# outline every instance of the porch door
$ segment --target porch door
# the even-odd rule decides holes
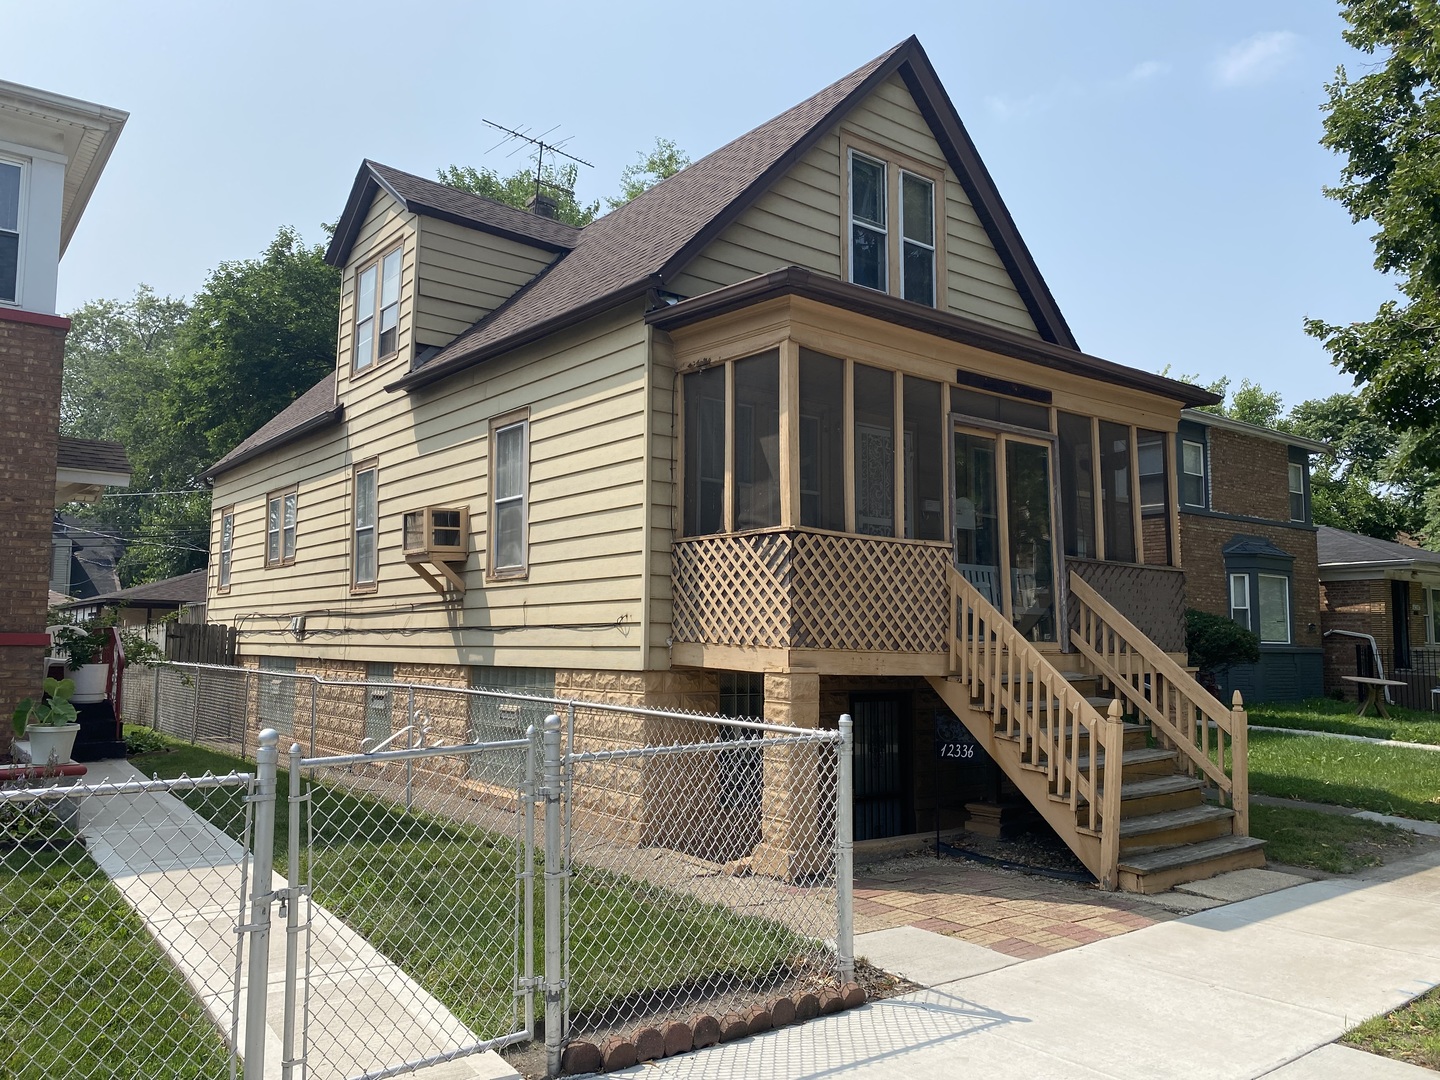
[[[904,694],[854,694],[852,698],[852,714],[854,722],[854,840],[864,840],[911,833],[908,777],[910,773],[909,743],[906,719],[909,715],[908,696]]]
[[[957,570],[990,602],[1002,610],[1028,639],[1038,642],[1057,641],[1057,589],[1052,478],[1053,446],[1044,440],[1002,431],[987,431],[956,425],[954,432],[954,558]]]

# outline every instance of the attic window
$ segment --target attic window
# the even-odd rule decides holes
[[[887,290],[887,248],[886,167],[884,163],[851,151],[850,167],[851,241],[850,277],[854,283],[883,292]]]
[[[859,148],[860,139],[842,134],[842,144],[845,148],[849,238],[846,251],[848,279],[855,284],[929,307],[937,307],[938,273],[944,262],[941,208],[937,208],[937,194],[942,186],[942,172],[867,141]]]
[[[403,249],[396,248],[357,274],[353,372],[358,373],[394,354],[398,348],[398,316],[402,257]]]

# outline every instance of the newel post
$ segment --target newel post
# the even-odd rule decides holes
[[[1249,836],[1248,733],[1248,718],[1240,690],[1233,693],[1231,714],[1232,724],[1231,740],[1232,744],[1232,808],[1235,814],[1234,823],[1235,835]]]
[[[1124,741],[1122,706],[1118,698],[1111,701],[1099,732],[1105,761],[1101,794],[1101,888],[1112,891],[1118,888],[1123,745]],[[1092,779],[1100,773],[1093,765],[1097,757],[1092,748]]]

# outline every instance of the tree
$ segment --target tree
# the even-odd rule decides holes
[[[605,198],[609,208],[616,209],[637,197],[656,183],[677,173],[692,163],[689,155],[678,147],[673,140],[657,136],[653,147],[649,153],[637,152],[638,161],[625,167],[621,175],[621,190],[618,196]]]
[[[1375,268],[1397,277],[1402,299],[1383,302],[1372,320],[1341,326],[1311,318],[1305,322],[1306,332],[1322,340],[1334,363],[1355,377],[1369,412],[1382,423],[1412,436],[1404,453],[1409,469],[1440,469],[1440,197],[1440,48],[1440,8],[1431,0],[1343,0],[1340,10],[1350,27],[1342,35],[1348,44],[1380,60],[1368,74],[1352,82],[1343,66],[1329,85],[1322,144],[1345,157],[1340,183],[1324,193],[1344,205],[1354,221],[1374,221]]]
[[[536,195],[536,178],[534,169],[525,168],[503,178],[494,170],[483,167],[459,166],[453,164],[437,172],[437,179],[449,186],[522,209],[527,209],[530,201]],[[541,169],[540,182],[557,203],[556,219],[578,227],[586,226],[599,215],[600,201],[584,204],[577,202],[574,191],[578,176],[578,166],[570,162],[561,166],[546,163]]]

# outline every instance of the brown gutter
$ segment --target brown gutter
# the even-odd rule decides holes
[[[1055,370],[1142,390],[1181,402],[1187,406],[1217,404],[1224,399],[1204,389],[1047,342],[1029,338],[969,318],[929,308],[794,266],[747,280],[647,314],[646,321],[660,329],[674,329],[774,299],[793,295]]]

